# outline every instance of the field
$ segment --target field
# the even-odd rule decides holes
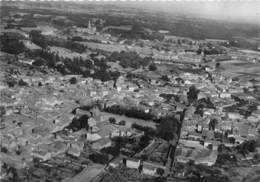
[[[51,52],[53,52],[57,53],[61,56],[66,57],[71,59],[81,57],[84,59],[85,59],[89,58],[89,54],[85,53],[79,54],[81,53],[74,52],[68,49],[61,47],[51,46],[49,47]]]
[[[123,115],[119,115],[108,113],[102,112],[100,113],[105,115],[104,116],[108,118],[110,117],[114,117],[118,122],[123,120],[126,121],[126,125],[125,126],[130,128],[132,125],[132,124],[136,123],[136,124],[149,127],[154,128],[156,128],[156,123],[152,121],[147,121],[140,119],[130,118]]]
[[[78,42],[81,44],[88,47],[89,49],[96,50],[101,50],[109,52],[116,52],[114,51],[120,52],[126,50],[125,46],[121,45],[105,44],[90,42]]]
[[[221,62],[221,71],[225,76],[234,78],[235,77],[242,79],[248,80],[253,79],[260,80],[260,62],[256,62],[256,63],[241,61],[237,60],[235,61],[229,61]]]

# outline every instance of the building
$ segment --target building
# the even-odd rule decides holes
[[[143,165],[142,173],[148,175],[152,176],[156,176],[157,172],[157,168],[155,166],[145,163]]]
[[[96,150],[100,150],[107,147],[110,147],[112,144],[111,140],[108,138],[104,138],[92,144],[92,148]]]
[[[132,159],[126,159],[125,163],[126,161],[126,167],[130,168],[137,169],[140,167],[141,161],[139,159],[135,159],[131,158]]]
[[[31,155],[36,158],[40,159],[41,161],[45,161],[51,159],[51,157],[52,157],[50,152],[46,150],[35,150],[37,151],[33,151]]]
[[[84,143],[82,142],[76,142],[78,143],[74,143],[70,144],[69,148],[67,152],[68,154],[73,156],[75,157],[79,157],[81,153],[82,152],[84,147]]]
[[[120,157],[118,157],[114,159],[109,162],[109,166],[114,168],[118,167],[122,160],[122,158]]]
[[[145,162],[143,162],[142,173],[148,175],[153,176],[157,176],[161,174],[158,174],[157,170],[158,172],[158,169],[164,170],[162,172],[163,174],[166,168],[167,167],[151,163]]]
[[[229,93],[221,93],[220,96],[220,98],[231,98],[231,94]]]
[[[88,26],[87,28],[77,27],[76,26],[76,31],[82,33],[95,34],[96,32],[96,27],[92,25],[92,23],[89,19]]]

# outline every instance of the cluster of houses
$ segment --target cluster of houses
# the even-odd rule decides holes
[[[164,174],[165,174],[166,167],[159,164],[152,163],[140,160],[141,159],[129,158],[120,158],[120,157],[113,160],[109,163],[109,166],[115,168],[119,167],[120,164],[124,165],[125,167],[129,169],[133,169],[138,171],[143,174],[151,176],[161,176]]]

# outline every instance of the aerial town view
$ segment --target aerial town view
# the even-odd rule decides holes
[[[0,8],[0,139],[0,181],[7,182],[170,182],[260,182],[260,13],[260,2],[254,1],[229,3],[225,2],[197,4],[193,2],[125,2],[21,1],[0,1]],[[216,10],[222,10],[223,15]]]

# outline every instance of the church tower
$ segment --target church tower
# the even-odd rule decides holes
[[[92,27],[91,26],[91,21],[89,20],[88,24],[88,28],[90,31]]]

